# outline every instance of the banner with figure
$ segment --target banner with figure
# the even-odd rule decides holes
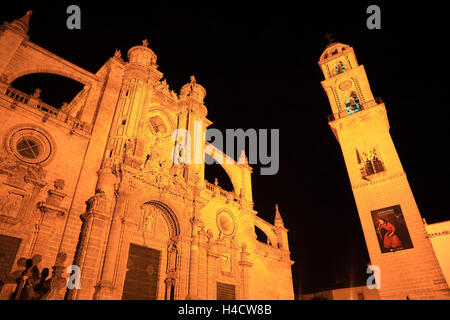
[[[413,248],[413,246],[406,224],[400,205],[398,205],[372,211],[371,212],[374,225],[381,251],[383,253]]]

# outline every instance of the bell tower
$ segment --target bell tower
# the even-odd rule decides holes
[[[385,299],[450,299],[450,292],[429,240],[420,214],[406,176],[389,132],[389,124],[384,103],[379,98],[374,99],[363,65],[359,65],[352,47],[341,43],[329,43],[318,63],[325,77],[322,84],[331,105],[332,114],[329,118],[329,124],[341,147],[348,173],[372,265],[378,266],[380,270],[378,280],[380,298]]]

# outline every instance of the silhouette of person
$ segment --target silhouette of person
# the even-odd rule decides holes
[[[34,289],[37,294],[38,298],[40,298],[44,296],[50,289],[50,279],[47,279],[50,273],[48,268],[44,268],[41,273],[40,282],[36,285]]]

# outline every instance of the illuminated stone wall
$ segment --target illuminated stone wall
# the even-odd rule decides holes
[[[429,224],[425,224],[425,227],[432,244],[434,250],[437,258],[442,270],[448,285],[450,286],[450,228],[450,221],[444,221],[444,222]]]

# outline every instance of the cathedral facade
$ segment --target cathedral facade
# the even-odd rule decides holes
[[[204,102],[206,91],[193,77],[178,93],[170,90],[157,65],[157,57],[146,41],[129,49],[126,60],[118,50],[95,74],[83,69],[31,42],[28,35],[31,11],[24,16],[0,27],[0,105],[2,124],[0,128],[0,271],[1,299],[236,299],[294,299],[288,235],[277,206],[273,224],[259,218],[253,207],[251,176],[252,172],[244,153],[237,162],[201,138],[210,124]],[[41,101],[39,88],[32,94],[23,93],[11,86],[13,80],[32,73],[51,73],[75,80],[85,85],[72,101],[56,108]],[[233,185],[233,191],[227,191],[205,180],[205,163],[194,159],[201,152],[221,162]],[[256,239],[255,227],[267,234],[267,243],[262,243]],[[190,146],[198,152],[188,152],[185,146]],[[46,281],[43,275],[45,270],[50,273]]]

